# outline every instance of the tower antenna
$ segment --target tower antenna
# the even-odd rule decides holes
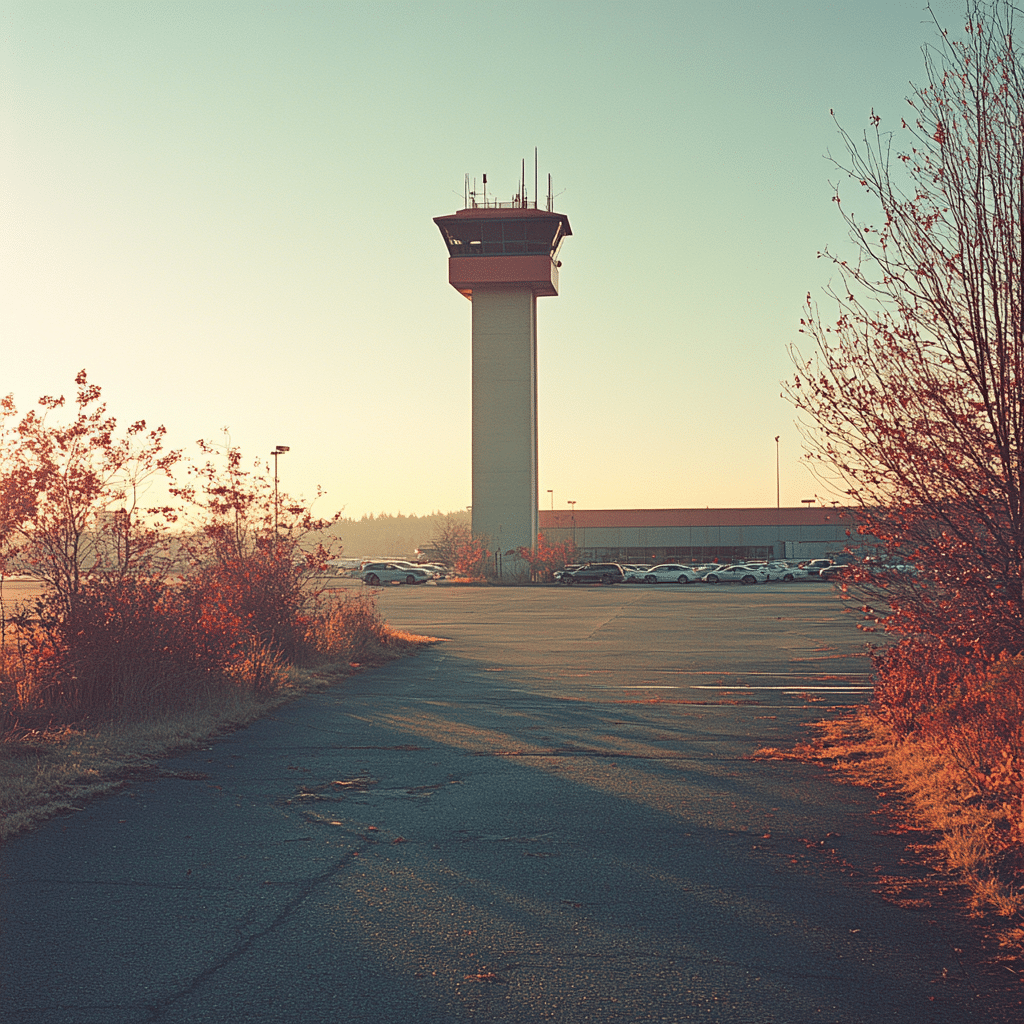
[[[535,146],[535,178],[534,201],[535,208],[537,208],[538,192],[538,150]]]

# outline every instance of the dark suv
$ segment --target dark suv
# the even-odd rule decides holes
[[[622,565],[615,563],[589,563],[571,571],[563,572],[560,578],[561,584],[572,584],[582,582],[594,582],[607,584],[624,582],[625,574]]]

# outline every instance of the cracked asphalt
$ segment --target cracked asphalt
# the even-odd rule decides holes
[[[785,746],[804,735],[806,723],[869,699],[864,639],[826,585],[757,587],[388,588],[378,598],[387,620],[402,628],[445,639],[417,656],[357,675],[325,693],[300,699],[250,727],[161,764],[120,791],[11,841],[0,852],[0,1020],[22,1024],[236,1024],[701,1021],[750,1024],[1020,1022],[1021,1004],[979,954],[981,935],[893,827],[883,793],[841,784],[813,764],[750,759],[759,746]]]

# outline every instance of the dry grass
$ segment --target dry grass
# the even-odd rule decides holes
[[[408,655],[433,640],[382,627],[375,634],[374,641],[360,646],[358,663],[320,658],[316,667],[288,668],[278,664],[259,666],[261,672],[273,677],[275,686],[230,686],[211,688],[187,709],[146,715],[136,706],[114,720],[93,724],[34,729],[13,729],[0,740],[0,841],[58,814],[75,810],[92,798],[119,789],[141,773],[159,773],[158,760],[172,752],[197,748],[216,736],[242,728],[283,703],[337,683],[362,667],[381,664]]]
[[[843,718],[815,723],[816,737],[788,752],[765,747],[756,756],[816,761],[842,774],[847,780],[887,792],[899,792],[911,824],[936,837],[926,850],[939,868],[954,877],[967,891],[971,912],[979,915],[993,913],[1005,921],[1000,940],[1018,953],[1024,952],[1024,894],[1019,845],[1007,839],[1011,827],[1005,807],[981,800],[977,784],[966,769],[949,755],[948,743],[937,737],[914,734],[900,738],[895,731],[865,709]]]

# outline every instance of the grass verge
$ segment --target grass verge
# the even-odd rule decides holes
[[[958,883],[966,894],[969,913],[979,916],[993,915],[999,919],[995,932],[1002,948],[1016,959],[1024,953],[1024,861],[1018,844],[1006,842],[1007,823],[1005,811],[978,798],[978,787],[965,768],[949,758],[946,744],[936,737],[913,734],[903,737],[864,708],[848,716],[814,723],[815,736],[787,751],[762,747],[754,756],[815,762],[839,773],[848,782],[899,795],[912,826],[923,831],[931,841],[914,846],[940,871]]]
[[[197,697],[189,709],[150,715],[129,712],[112,720],[35,729],[13,729],[0,738],[0,842],[58,814],[79,810],[88,800],[119,789],[141,774],[160,774],[159,759],[171,753],[200,747],[212,738],[246,726],[269,711],[293,699],[335,685],[362,668],[376,666],[411,654],[436,640],[382,627],[381,643],[363,644],[356,661],[326,661],[314,667],[289,667],[280,687],[264,692],[244,687],[219,687]]]

